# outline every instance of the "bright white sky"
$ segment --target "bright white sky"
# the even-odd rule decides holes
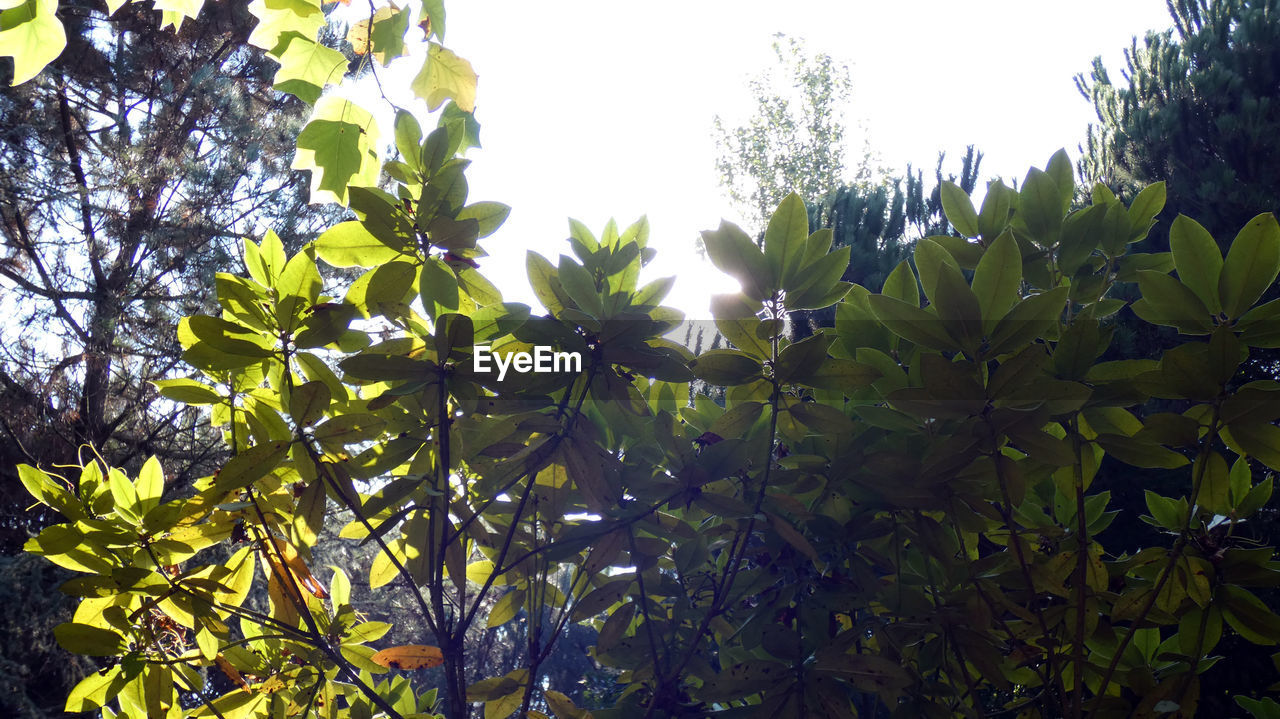
[[[1022,178],[1029,166],[1041,166],[1061,146],[1075,157],[1093,108],[1075,90],[1072,78],[1100,54],[1117,79],[1130,37],[1170,26],[1164,0],[990,0],[962,3],[953,0],[845,1],[686,0],[637,3],[591,0],[534,3],[526,0],[458,0],[448,3],[447,45],[471,61],[480,78],[477,111],[484,149],[471,151],[470,200],[498,200],[514,207],[506,226],[483,243],[492,256],[483,267],[510,300],[536,304],[524,278],[525,249],[534,249],[552,259],[568,251],[566,217],[576,217],[598,232],[610,216],[623,226],[647,213],[658,255],[646,277],[678,276],[668,303],[703,318],[709,295],[736,286],[695,254],[695,236],[724,218],[739,221],[717,182],[712,117],[744,118],[752,103],[746,82],[772,62],[771,37],[779,32],[805,39],[811,51],[825,51],[852,67],[853,101],[846,114],[851,159],[859,157],[861,121],[884,165],[900,173],[909,161],[931,174],[939,149],[958,161],[968,143],[983,151],[982,177]],[[395,70],[421,61],[404,59],[391,66]]]

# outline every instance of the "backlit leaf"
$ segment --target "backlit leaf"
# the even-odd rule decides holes
[[[281,65],[275,75],[275,89],[293,94],[309,104],[314,104],[320,97],[326,85],[340,83],[345,73],[346,59],[342,54],[300,34],[295,34],[283,41],[288,43],[278,59]]]
[[[298,136],[298,149],[291,167],[312,172],[311,183],[312,202],[330,201],[347,204],[347,185],[376,186],[380,167],[378,152],[379,132],[371,114],[352,103],[334,96],[326,96],[319,101],[311,120]]]
[[[411,671],[422,668],[428,668],[438,666],[443,663],[443,655],[439,647],[424,645],[404,645],[384,649],[372,655],[371,660],[384,667],[405,671]]]
[[[66,36],[62,24],[55,15],[58,5],[57,0],[28,0],[23,3],[0,12],[0,56],[12,57],[14,61],[13,85],[21,84],[33,78],[48,64],[60,55],[66,44]]]
[[[440,45],[433,42],[429,44],[428,55],[420,71],[412,82],[411,87],[416,95],[426,101],[429,109],[433,111],[439,108],[446,100],[451,99],[465,112],[474,112],[476,97],[477,76],[469,62]]]

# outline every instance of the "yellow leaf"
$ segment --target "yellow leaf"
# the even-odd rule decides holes
[[[523,697],[523,692],[516,692],[497,699],[485,703],[485,719],[508,719],[521,705]]]
[[[66,37],[62,24],[55,15],[58,5],[57,0],[26,0],[28,1],[4,10],[0,15],[0,56],[11,56],[14,61],[13,85],[19,85],[33,78],[48,64],[59,56],[66,44]]]
[[[526,594],[524,590],[516,589],[501,597],[490,612],[487,622],[489,628],[500,626],[513,619],[523,607]]]
[[[435,111],[448,99],[453,99],[460,109],[466,112],[474,112],[478,78],[469,62],[440,45],[430,42],[427,58],[421,70],[412,83],[411,87],[418,96],[426,101],[430,110]]]
[[[548,706],[558,719],[591,719],[591,714],[587,711],[576,706],[571,699],[562,693],[547,689],[544,693]]]
[[[328,598],[328,593],[321,582],[313,575],[292,544],[280,538],[272,537],[273,548],[266,551],[267,562],[270,567],[270,576],[274,578],[278,577],[282,581],[287,581],[288,577],[280,563],[282,558],[297,585],[321,599]],[[263,571],[268,571],[266,566]]]
[[[425,645],[404,645],[380,650],[372,656],[371,660],[379,665],[393,669],[407,671],[438,666],[443,663],[443,655],[441,650],[437,647]]]
[[[786,541],[816,564],[820,562],[819,556],[816,550],[808,540],[786,520],[777,515],[766,512],[770,526]]]

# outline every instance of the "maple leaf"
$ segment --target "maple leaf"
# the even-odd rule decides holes
[[[248,38],[248,44],[270,51],[275,50],[280,44],[282,36],[294,33],[313,39],[317,36],[319,29],[325,25],[325,17],[319,4],[308,0],[254,0],[248,6],[249,12],[259,20]]]
[[[426,101],[430,110],[435,112],[447,99],[453,99],[459,108],[467,112],[474,112],[478,78],[470,63],[437,43],[430,43],[427,57],[421,70],[412,82],[411,86],[415,94]]]
[[[351,43],[356,54],[361,55],[372,53],[375,60],[385,67],[393,59],[405,55],[404,37],[409,21],[409,13],[393,4],[379,8],[370,19],[366,19],[354,24],[349,31],[346,40]]]
[[[330,96],[318,102],[313,118],[298,136],[298,150],[291,168],[312,171],[312,202],[334,201],[346,205],[348,185],[372,186],[376,185],[380,164],[377,153],[378,131],[370,113],[347,101]]]
[[[66,36],[62,24],[55,15],[57,0],[28,0],[23,3],[0,12],[0,56],[12,57],[14,61],[13,85],[18,85],[34,77],[50,62],[59,56],[66,44]]]
[[[315,104],[320,97],[326,85],[340,83],[345,73],[346,58],[342,54],[298,33],[290,33],[281,37],[281,44],[288,43],[278,58],[281,66],[276,72],[274,88],[295,95],[309,104]]]

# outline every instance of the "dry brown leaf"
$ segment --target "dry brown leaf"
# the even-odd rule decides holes
[[[267,551],[266,553],[271,575],[278,575],[284,581],[284,570],[278,565],[282,557],[299,586],[308,591],[318,598],[325,599],[329,596],[327,591],[321,582],[314,577],[305,563],[291,544],[283,539],[272,537],[271,539],[277,551]]]
[[[240,673],[223,655],[219,654],[215,659],[215,664],[230,681],[239,688],[248,691],[249,685],[241,675]]]

